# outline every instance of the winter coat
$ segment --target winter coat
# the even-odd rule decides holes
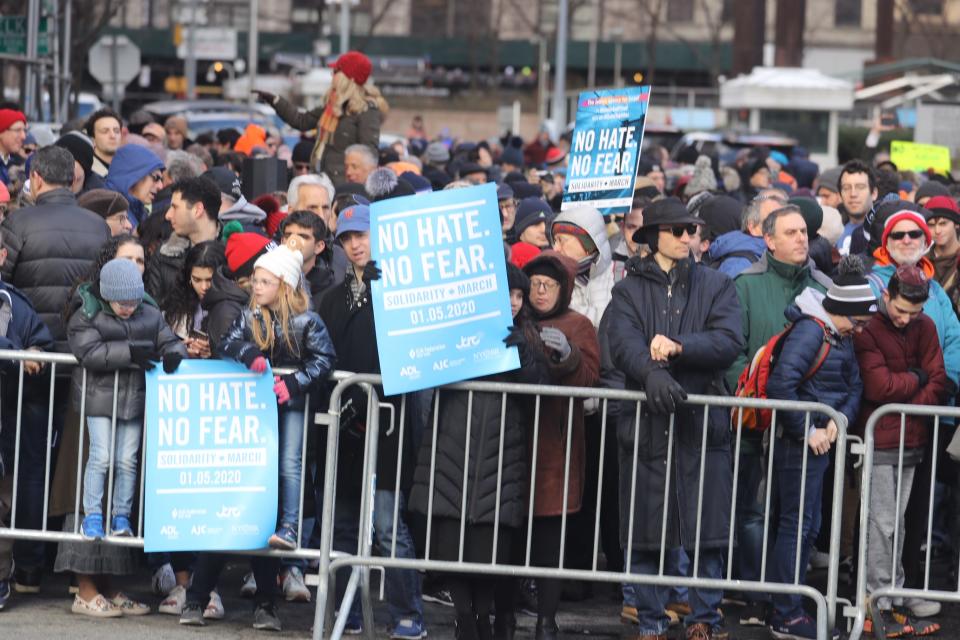
[[[755,237],[743,231],[732,231],[717,237],[711,244],[705,262],[731,278],[734,278],[757,261],[767,250],[765,240],[761,237]]]
[[[305,405],[304,398],[308,392],[316,390],[335,368],[336,356],[333,345],[325,325],[316,313],[309,311],[298,314],[290,319],[289,335],[292,339],[292,347],[288,346],[282,331],[283,327],[277,314],[271,314],[271,327],[264,327],[264,318],[259,308],[255,309],[246,308],[234,321],[218,345],[217,352],[222,356],[248,365],[256,356],[266,357],[274,368],[287,367],[295,369],[293,375],[300,389],[289,389],[291,398],[287,405],[291,409],[303,409]],[[251,327],[257,322],[262,329],[272,331],[274,338],[274,346],[270,352],[261,351],[254,341]]]
[[[144,415],[145,391],[145,379],[143,370],[133,365],[130,352],[131,343],[146,343],[162,356],[168,353],[177,353],[183,358],[187,357],[186,348],[170,329],[153,299],[147,295],[130,318],[124,320],[114,314],[109,304],[100,297],[97,286],[86,283],[79,287],[72,303],[72,312],[68,325],[68,336],[70,348],[82,367],[87,371],[86,382],[85,415],[109,417],[113,414],[115,373],[119,372],[117,407],[117,419],[137,419]],[[72,376],[74,389],[74,408],[80,411],[83,379],[81,368],[76,368]]]
[[[231,221],[236,221],[240,223],[244,232],[251,232],[265,235],[264,226],[267,215],[261,208],[247,201],[245,197],[241,196],[233,205],[226,210],[219,213],[219,221],[224,225]]]
[[[89,272],[102,246],[111,236],[110,229],[100,216],[76,205],[76,198],[67,188],[61,188],[40,194],[35,205],[18,210],[9,215],[2,224],[4,246],[7,250],[7,259],[0,268],[2,280],[14,286],[30,299],[41,319],[48,328],[55,341],[55,351],[69,352],[62,314],[73,286]]]
[[[49,351],[53,346],[53,339],[48,329],[41,321],[28,298],[12,286],[0,282],[0,349],[9,350],[24,350],[32,348]],[[3,421],[0,425],[0,477],[4,476],[4,460],[9,465],[13,461],[16,436],[15,421],[16,409],[18,402],[18,386],[19,362],[10,360],[0,360],[0,374],[3,374],[1,387],[3,407],[0,417]],[[31,388],[43,387],[42,394],[48,393],[49,385],[39,384],[35,385],[25,384],[24,392],[28,394]],[[33,427],[40,428],[40,424]]]
[[[105,179],[106,188],[121,194],[127,199],[129,205],[128,216],[134,229],[149,213],[144,203],[130,194],[130,189],[140,180],[156,171],[163,171],[165,167],[162,161],[154,152],[147,148],[136,144],[127,144],[118,148]]]
[[[498,480],[500,476],[499,525],[518,528],[526,518],[529,480],[527,444],[533,413],[529,396],[507,395],[505,412],[502,393],[440,391],[437,412],[436,457],[433,478],[433,517],[458,519],[465,511],[467,525],[480,524],[494,525],[496,515]],[[434,433],[431,419],[421,441],[409,503],[411,511],[424,515],[428,513]],[[542,357],[538,356],[536,327],[528,320],[523,325],[528,343],[520,348],[521,365],[519,369],[482,379],[493,382],[537,384],[542,382]],[[463,500],[463,473],[467,442],[467,422],[470,426],[467,497]]]
[[[340,369],[353,372],[379,374],[380,366],[373,312],[368,289],[364,290],[358,301],[354,304],[350,284],[354,277],[351,269],[343,281],[328,290],[321,300],[318,311],[327,327],[339,357],[338,364]],[[385,397],[381,386],[375,386],[380,404],[377,467],[377,489],[393,491],[396,487],[397,460],[402,449],[404,462],[401,483],[402,488],[409,486],[415,453],[412,449],[411,404],[407,403],[408,410],[401,412],[404,395]],[[345,391],[341,403],[342,412],[337,475],[338,495],[354,498],[361,496],[365,423],[367,408],[366,394],[359,385],[353,385]],[[396,423],[402,414],[405,420],[403,429]],[[405,438],[400,441],[401,431]]]
[[[570,344],[571,353],[565,360],[558,362],[552,357],[545,358],[547,384],[576,387],[593,387],[599,379],[599,346],[595,330],[589,319],[570,308],[573,296],[576,262],[548,249],[525,265],[524,271],[529,275],[531,269],[542,261],[551,261],[564,277],[560,284],[558,306],[546,314],[534,313],[538,327],[554,327],[563,332]],[[558,516],[563,514],[564,479],[570,404],[568,397],[544,397],[541,401],[536,463],[534,516]],[[568,494],[566,509],[567,514],[578,512],[581,507],[585,476],[585,444],[583,399],[576,399],[572,405],[572,423],[570,429],[570,465]],[[532,451],[533,429],[529,434]]]
[[[660,550],[663,517],[667,517],[667,546],[693,550],[698,519],[697,506],[702,454],[704,458],[703,507],[700,515],[701,545],[705,548],[727,547],[732,490],[729,409],[710,406],[707,421],[706,452],[702,451],[705,406],[684,403],[677,408],[674,420],[674,442],[672,460],[667,460],[670,416],[650,414],[648,403],[641,403],[639,421],[636,401],[621,402],[617,428],[620,468],[620,543],[625,549]],[[723,376],[743,347],[740,306],[733,283],[727,276],[688,259],[680,261],[667,275],[652,256],[628,262],[628,276],[614,287],[608,333],[613,363],[625,373],[627,390],[644,390],[649,373],[664,368],[690,394],[724,395]],[[649,344],[658,333],[682,344],[682,352],[666,365],[651,359]],[[631,493],[635,492],[633,539],[628,539]],[[667,469],[672,472],[667,509],[663,503]],[[635,469],[636,483],[630,482]]]
[[[953,305],[955,313],[960,314],[960,253],[956,254],[940,256],[936,256],[931,248],[928,257],[935,266],[935,278],[944,290]]]
[[[823,294],[808,287],[797,299],[796,303],[787,308],[784,315],[794,325],[787,337],[782,341],[782,350],[767,382],[767,398],[792,401],[818,402],[831,407],[846,417],[848,424],[853,424],[856,419],[863,387],[852,339],[839,335],[822,306]],[[805,413],[798,411],[777,411],[777,435],[799,442],[806,442]],[[824,340],[831,344],[827,356],[814,375],[805,381],[803,379],[813,366]],[[810,413],[810,427],[824,427],[829,418],[820,413]],[[813,319],[818,319],[826,325],[826,330]]]
[[[249,304],[249,294],[238,286],[235,281],[224,275],[221,269],[217,269],[214,273],[212,286],[201,302],[201,307],[207,311],[207,330],[210,341],[211,349],[216,350],[218,346],[234,321]]]
[[[318,256],[315,266],[307,273],[303,277],[308,287],[312,308],[315,310],[319,309],[320,303],[325,292],[337,283],[335,274],[328,264]]]
[[[732,391],[736,388],[738,377],[759,349],[764,346],[771,337],[785,328],[788,323],[784,315],[786,309],[802,291],[809,286],[824,293],[831,283],[830,279],[816,268],[810,259],[804,267],[797,267],[777,260],[767,251],[758,262],[742,272],[734,281],[741,309],[742,331],[744,346],[726,375],[727,387]]]
[[[835,271],[834,254],[834,246],[823,236],[817,235],[809,241],[808,255],[818,270],[829,276]]]
[[[336,185],[346,182],[344,169],[345,149],[354,144],[364,144],[370,148],[376,158],[379,153],[379,143],[383,114],[377,107],[376,102],[370,101],[367,110],[358,114],[344,114],[340,118],[331,140],[326,145],[321,162],[321,169]],[[316,129],[325,109],[324,104],[305,113],[280,96],[274,106],[277,113],[287,124],[301,131]]]
[[[627,272],[626,265],[633,256],[621,231],[610,238],[609,242],[612,254],[612,268],[614,284],[621,281],[625,277]]]
[[[960,321],[954,311],[952,303],[938,282],[934,281],[930,283],[930,295],[923,308],[924,313],[931,318],[936,326],[945,366],[948,377],[956,384],[960,379]],[[886,287],[896,268],[895,264],[881,265],[874,265],[871,276],[875,275],[880,281]],[[874,278],[868,278],[877,296],[881,295],[879,284]]]
[[[610,301],[614,280],[611,249],[602,216],[590,215],[591,211],[575,209],[560,213],[554,220],[553,224],[570,223],[584,229],[590,236],[597,249],[598,253],[588,272],[575,278],[575,286],[570,305],[571,309],[586,316],[597,329],[604,312]]]
[[[855,428],[856,433],[863,435],[866,423],[871,414],[883,404],[896,403],[923,405],[938,405],[946,398],[948,382],[934,323],[929,317],[922,313],[903,329],[897,329],[885,313],[877,313],[853,340],[863,384],[863,395]],[[880,419],[875,428],[875,448],[880,449],[899,449],[901,421],[899,415],[889,415]],[[921,448],[927,441],[927,422],[924,418],[907,415],[905,421],[904,448]],[[921,387],[919,377],[909,369],[921,369],[929,376],[926,384]]]

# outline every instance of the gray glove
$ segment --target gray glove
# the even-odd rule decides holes
[[[542,341],[545,346],[554,350],[559,356],[559,361],[565,361],[570,355],[571,351],[571,347],[567,338],[559,329],[552,327],[543,327],[540,331],[540,336]]]

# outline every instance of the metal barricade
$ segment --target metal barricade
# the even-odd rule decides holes
[[[772,434],[777,432],[777,411],[804,412],[807,431],[813,425],[812,414],[833,420],[838,427],[836,460],[843,461],[846,450],[846,423],[842,415],[824,404],[692,395],[682,406],[703,412],[703,426],[699,437],[699,482],[696,488],[697,519],[691,559],[691,578],[665,574],[667,546],[667,517],[661,518],[658,571],[652,574],[632,574],[629,555],[625,572],[602,571],[599,562],[600,504],[604,481],[605,440],[611,437],[608,411],[615,402],[635,403],[631,468],[620,472],[632,475],[627,541],[633,540],[637,484],[638,452],[641,408],[647,400],[642,392],[477,381],[446,386],[434,390],[432,424],[429,444],[429,479],[424,558],[398,556],[396,531],[401,505],[400,472],[404,465],[417,463],[403,459],[403,446],[399,447],[393,518],[394,534],[388,550],[381,548],[379,556],[373,554],[373,529],[377,462],[382,400],[375,409],[368,403],[356,554],[333,551],[334,523],[338,506],[336,482],[339,430],[331,430],[327,443],[326,475],[324,483],[322,548],[331,552],[321,554],[315,630],[329,629],[328,637],[340,639],[357,589],[362,597],[365,633],[372,639],[368,570],[373,567],[504,576],[554,578],[673,587],[684,587],[799,595],[815,601],[818,635],[826,639],[835,621],[844,464],[835,464],[832,487],[833,505],[827,586],[824,594],[799,581],[805,482],[801,483],[793,582],[782,583],[769,581],[767,542],[770,538],[771,488],[774,481],[774,454],[780,439],[772,436],[765,457],[767,461],[764,530],[760,580],[750,581],[735,579],[732,565],[742,430],[733,429],[730,444],[733,468],[729,532],[723,554],[727,562],[723,576],[712,578],[701,577],[701,530],[710,409],[722,408],[742,417],[742,408],[755,407],[773,410]],[[500,397],[496,500],[493,527],[493,545],[490,563],[464,562],[464,540],[469,525],[463,505],[467,502],[473,403],[480,393]],[[602,410],[600,460],[590,569],[564,567],[568,530],[574,415],[579,400],[598,399]],[[468,407],[461,493],[458,557],[456,561],[431,558],[438,434],[442,393],[466,393]],[[533,407],[530,443],[525,555],[520,565],[496,562],[503,482],[504,434],[508,398],[524,396]],[[564,448],[563,489],[559,558],[556,567],[531,564],[539,440],[559,435]],[[368,396],[381,379],[375,375],[354,375],[340,381],[330,397],[330,424],[338,420],[343,394],[351,385],[362,385]],[[675,412],[668,420],[664,505],[670,503],[671,470],[676,454]],[[540,420],[544,403],[567,406],[560,432],[546,434]],[[331,629],[335,600],[330,580],[340,568],[351,568],[350,577],[334,624]],[[388,430],[398,429],[402,443],[406,412],[412,411],[408,397],[402,397],[399,412],[391,410]],[[801,477],[806,478],[809,449],[804,438]]]
[[[918,598],[947,602],[960,602],[960,583],[953,590],[931,589],[931,560],[934,511],[934,487],[937,478],[938,458],[938,444],[941,440],[942,420],[956,422],[960,417],[960,408],[941,406],[929,406],[898,404],[890,404],[879,407],[872,413],[865,426],[859,526],[860,526],[854,626],[850,635],[850,640],[858,640],[863,635],[866,618],[870,613],[872,602],[878,598]],[[919,589],[898,586],[899,551],[904,541],[904,533],[901,529],[900,507],[906,508],[903,485],[906,426],[907,415],[933,420],[932,436],[933,442],[930,477],[930,488],[926,526],[926,542],[923,587]],[[897,449],[895,510],[893,515],[894,527],[892,539],[892,561],[889,585],[877,588],[871,593],[867,594],[868,550],[868,536],[872,507],[870,498],[874,472],[876,429],[880,420],[891,415],[900,415],[899,444]]]

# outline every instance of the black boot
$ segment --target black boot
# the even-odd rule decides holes
[[[513,613],[498,614],[495,618],[493,630],[495,640],[514,640],[516,628],[516,619]]]
[[[550,618],[538,618],[535,637],[536,640],[559,640],[559,629],[554,619]]]
[[[477,623],[477,619],[472,615],[463,617],[458,615],[455,624],[455,636],[456,640],[480,640]]]
[[[477,622],[478,636],[479,640],[494,640],[494,632],[490,622],[489,614],[482,614],[477,617]]]

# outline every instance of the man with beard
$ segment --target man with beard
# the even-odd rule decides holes
[[[894,212],[885,220],[879,248],[874,251],[875,265],[868,279],[879,297],[899,266],[918,265],[930,281],[930,295],[922,310],[934,321],[943,353],[947,376],[952,381],[950,397],[954,395],[960,371],[960,325],[950,300],[942,287],[934,279],[935,267],[926,254],[932,242],[932,234],[922,213],[905,209]],[[906,588],[920,588],[923,583],[922,555],[920,549],[925,540],[924,530],[928,514],[931,466],[934,458],[943,447],[931,438],[928,442],[923,459],[916,471],[915,488],[911,493],[906,510],[903,561]],[[917,617],[929,617],[939,613],[941,607],[938,603],[917,598],[907,598],[904,605]],[[938,467],[944,462],[938,459]]]

